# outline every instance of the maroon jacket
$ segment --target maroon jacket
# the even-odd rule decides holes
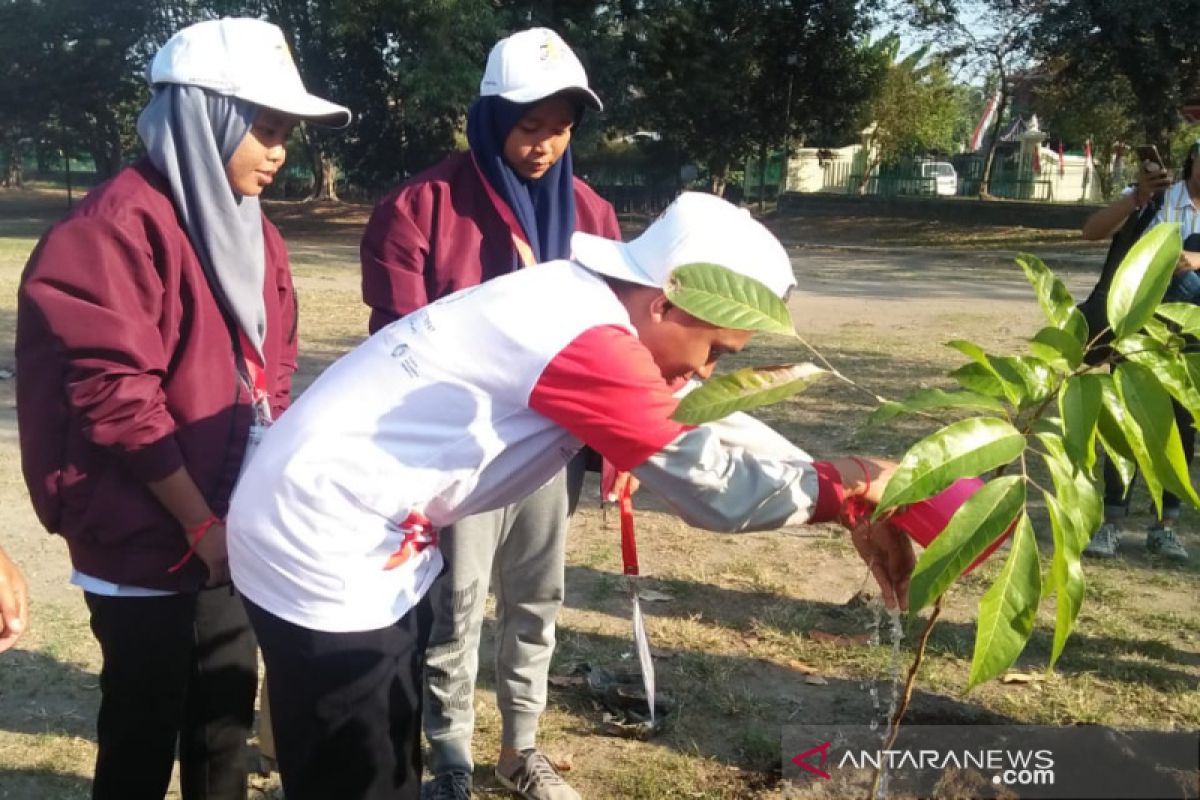
[[[371,308],[370,329],[372,333],[392,321],[450,293],[512,271],[514,260],[510,228],[497,212],[469,151],[452,155],[401,185],[375,206],[361,243],[363,301]],[[578,178],[574,179],[576,207],[576,230],[620,240],[620,230],[613,207]]]
[[[143,160],[92,191],[75,211],[45,234],[26,265],[18,295],[16,350],[18,419],[23,470],[36,513],[47,529],[65,536],[76,570],[116,583],[183,591],[199,589],[207,577],[202,561],[194,559],[174,575],[166,570],[188,550],[183,530],[145,485],[185,466],[215,512],[223,517],[239,470],[252,417],[248,395],[238,379],[230,330],[210,290],[193,247],[176,214],[165,179]],[[287,406],[296,359],[296,306],[286,249],[276,228],[265,219],[267,337],[264,343],[268,384],[276,414]]]

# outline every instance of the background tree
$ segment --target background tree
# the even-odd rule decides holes
[[[1093,62],[1072,62],[1056,59],[1043,67],[1046,78],[1038,88],[1033,99],[1033,107],[1041,120],[1043,128],[1070,146],[1082,148],[1089,138],[1092,143],[1096,175],[1104,197],[1111,197],[1117,182],[1122,178],[1113,174],[1114,159],[1117,148],[1128,145],[1138,137],[1140,127],[1135,113],[1136,103],[1131,87],[1123,75],[1097,69]]]
[[[644,127],[657,131],[686,157],[707,166],[713,191],[722,192],[731,168],[757,149],[783,142],[786,137],[823,143],[854,135],[863,104],[870,98],[879,66],[862,46],[870,25],[864,6],[853,0],[647,0],[624,18],[623,35],[626,48],[636,59],[634,112]]]
[[[1032,65],[1033,30],[1050,0],[903,0],[893,8],[894,13],[903,15],[929,45],[966,71],[988,76],[994,83],[998,97],[995,121],[989,138],[980,185],[980,197],[989,197],[990,182],[1001,126],[1014,90],[1014,81]]]
[[[955,151],[962,138],[967,113],[968,91],[955,84],[945,62],[939,57],[927,59],[927,49],[922,48],[899,60],[900,36],[892,34],[877,42],[877,47],[888,65],[879,95],[868,107],[869,122],[874,123],[869,161],[865,164],[860,193],[864,191],[872,172],[881,164],[894,164],[905,158],[936,152],[948,153]]]
[[[1172,133],[1182,124],[1179,108],[1200,89],[1200,39],[1193,30],[1197,9],[1195,0],[1056,0],[1046,11],[1038,27],[1040,49],[1049,57],[1056,57],[1085,69],[1094,75],[1123,76],[1129,87],[1133,101],[1131,107],[1145,140],[1157,145],[1164,155],[1169,151]]]

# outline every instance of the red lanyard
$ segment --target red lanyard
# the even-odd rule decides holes
[[[631,493],[631,487],[632,481],[627,481],[620,495],[619,504],[621,535],[621,548],[625,575],[638,576],[639,570]]]
[[[269,409],[267,386],[264,365],[258,352],[249,340],[244,331],[239,326],[239,342],[246,379],[251,396],[252,403],[257,407]]]

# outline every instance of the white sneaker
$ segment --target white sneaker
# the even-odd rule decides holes
[[[520,762],[510,774],[504,774],[498,763],[495,774],[498,780],[503,786],[526,800],[582,800],[581,796],[569,785],[546,756],[534,747],[520,752]]]

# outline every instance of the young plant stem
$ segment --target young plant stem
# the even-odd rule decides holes
[[[940,614],[945,594],[937,598],[927,621],[921,634],[914,658],[906,677],[900,702],[890,723],[890,732],[882,750],[890,750],[898,738],[901,722],[909,707],[914,689],[916,678],[924,657],[931,632]],[[882,771],[882,760],[881,766],[875,769],[869,794],[869,800],[877,800]]]
[[[797,339],[833,376],[854,388],[866,394],[876,402],[882,404],[888,402],[887,399],[859,384],[842,373],[819,351],[799,334],[795,333]]]

